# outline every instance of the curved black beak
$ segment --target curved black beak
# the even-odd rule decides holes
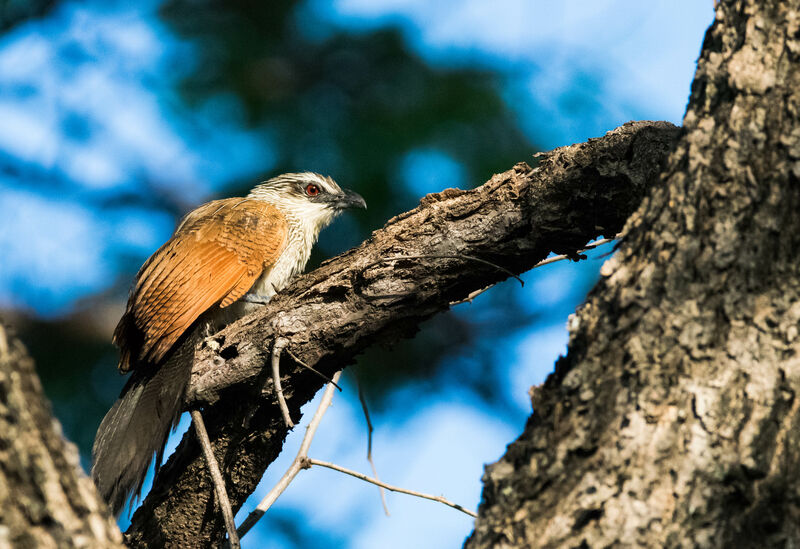
[[[362,196],[351,190],[344,188],[342,194],[333,195],[332,206],[338,209],[344,209],[359,208],[366,209],[367,207],[366,203]]]

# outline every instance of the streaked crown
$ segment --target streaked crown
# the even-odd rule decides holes
[[[282,198],[291,195],[304,198],[312,198],[320,193],[337,194],[344,192],[332,178],[311,172],[302,172],[298,173],[287,173],[279,175],[255,186],[250,194],[261,198],[266,195]],[[308,192],[308,186],[316,186],[319,192],[315,194]]]
[[[350,208],[366,208],[366,203],[360,195],[347,189],[342,190],[333,179],[313,172],[303,172],[301,173],[287,173],[275,177],[254,187],[248,197],[269,202],[279,208],[291,218],[302,223],[317,232],[330,223],[342,210]]]

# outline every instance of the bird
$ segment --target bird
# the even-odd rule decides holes
[[[191,373],[195,345],[203,337],[266,303],[304,269],[320,231],[345,209],[367,207],[363,198],[354,191],[343,189],[331,178],[310,172],[282,174],[257,185],[246,196],[215,200],[195,208],[180,221],[173,235],[141,266],[130,292],[126,308],[114,332],[113,341],[120,351],[119,372],[131,374],[119,397],[100,423],[93,446],[92,478],[114,514],[118,516],[130,496],[139,497],[146,472],[155,456],[157,473],[168,436],[180,417],[184,395]]]

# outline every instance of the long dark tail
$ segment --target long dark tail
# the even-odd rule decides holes
[[[93,447],[92,477],[101,494],[108,503],[114,514],[118,515],[131,494],[139,494],[153,455],[157,455],[156,468],[160,465],[164,447],[171,429],[179,419],[184,392],[190,376],[193,359],[194,340],[190,337],[179,346],[166,362],[156,368],[135,370],[118,399],[103,419],[96,435]]]

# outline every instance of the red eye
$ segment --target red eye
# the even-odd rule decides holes
[[[308,184],[306,188],[306,192],[308,196],[313,197],[318,195],[320,191],[318,186],[314,184]]]

